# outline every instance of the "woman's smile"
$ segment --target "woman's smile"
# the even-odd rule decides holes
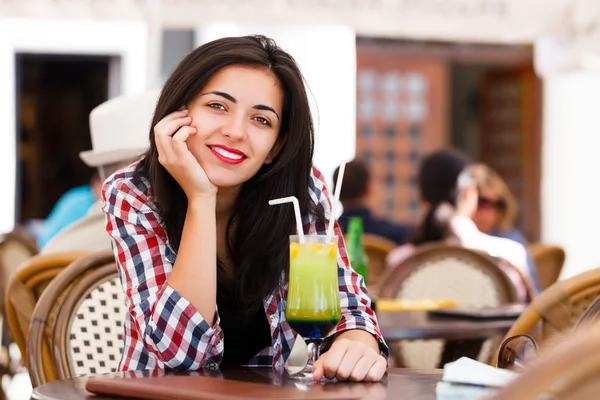
[[[220,160],[226,163],[236,165],[234,164],[239,164],[246,160],[247,156],[241,151],[226,146],[220,145],[210,145],[208,146],[216,157]]]

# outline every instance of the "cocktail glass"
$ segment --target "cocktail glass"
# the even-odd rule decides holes
[[[298,371],[288,371],[293,379],[313,380],[312,367],[318,358],[321,343],[323,339],[339,323],[341,316],[341,310],[338,280],[337,255],[338,238],[334,236],[329,237],[325,235],[307,235],[302,238],[298,236],[290,236],[290,264],[286,311],[286,319],[294,330],[305,339],[308,346],[309,356],[307,365]]]

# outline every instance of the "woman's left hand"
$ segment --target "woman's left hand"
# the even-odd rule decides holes
[[[315,380],[319,380],[323,378],[343,380],[375,382],[380,381],[384,375],[387,369],[387,363],[386,359],[373,349],[362,342],[343,338],[339,338],[332,343],[328,351],[321,355],[313,367],[313,375]]]

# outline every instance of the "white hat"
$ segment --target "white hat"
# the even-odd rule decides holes
[[[80,157],[90,168],[129,160],[139,156],[149,148],[149,134],[153,116],[160,92],[158,89],[141,95],[131,96],[122,96],[111,99],[99,105],[91,111],[89,119],[92,146],[92,150],[81,152]]]

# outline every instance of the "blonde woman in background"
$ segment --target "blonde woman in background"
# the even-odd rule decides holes
[[[427,243],[438,242],[454,243],[467,248],[484,252],[507,261],[520,270],[522,276],[510,276],[517,286],[526,291],[521,280],[529,281],[529,269],[527,265],[527,255],[524,246],[511,240],[495,237],[480,231],[474,223],[473,218],[478,206],[479,193],[477,183],[474,179],[467,156],[454,149],[443,149],[427,155],[423,160],[419,168],[418,177],[420,194],[426,209],[426,214],[407,244],[398,247],[390,252],[386,258],[387,269],[391,271],[400,265],[404,260],[415,252],[416,247]]]
[[[471,165],[471,170],[477,184],[479,194],[477,210],[473,216],[473,220],[480,231],[489,235],[512,240],[521,244],[527,249],[527,242],[524,236],[514,225],[518,211],[517,201],[508,186],[498,173],[488,166],[481,163]],[[527,251],[527,262],[530,276],[536,292],[539,292],[539,284],[535,267],[531,255]]]

